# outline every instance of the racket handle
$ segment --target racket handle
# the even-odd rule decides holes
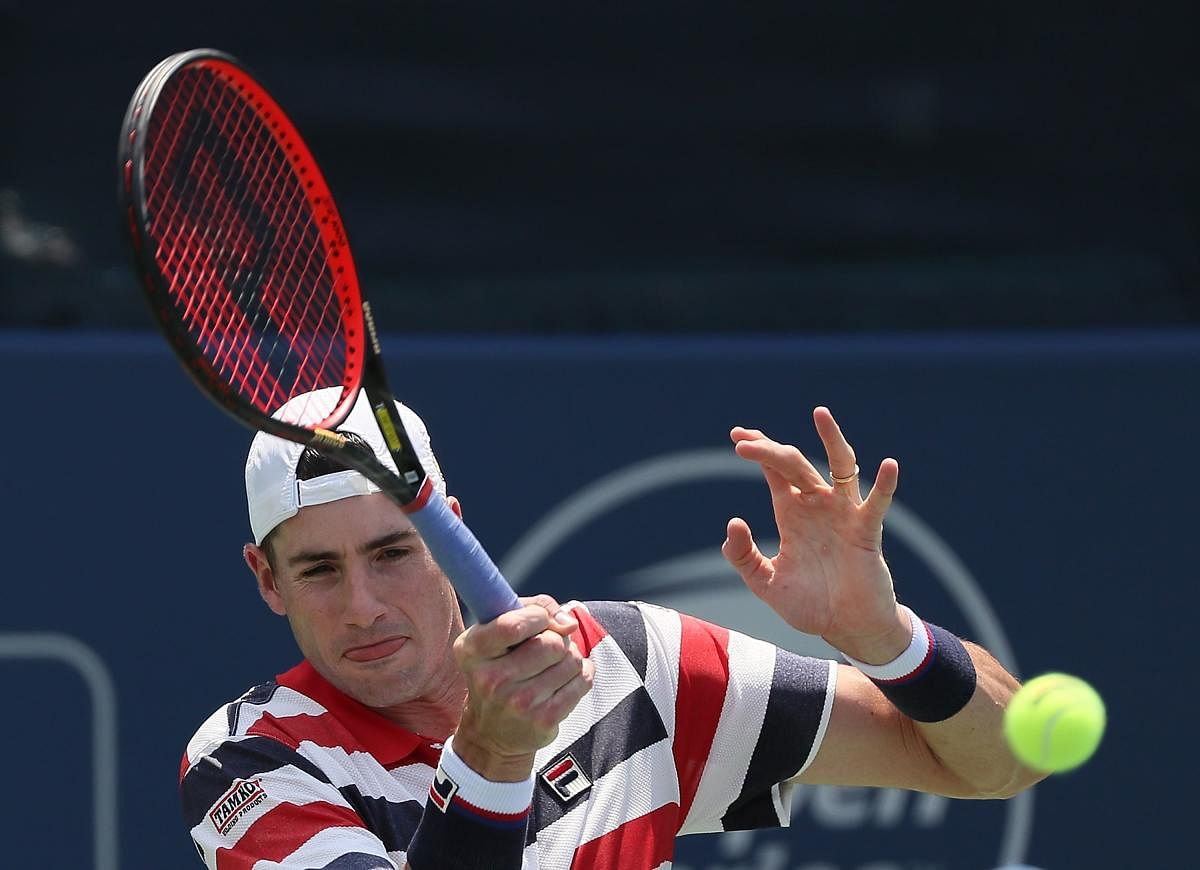
[[[435,489],[421,508],[408,514],[409,518],[429,549],[435,560],[450,580],[455,589],[473,615],[482,623],[489,622],[501,614],[520,607],[517,596],[483,547],[467,526],[452,510],[444,497]]]

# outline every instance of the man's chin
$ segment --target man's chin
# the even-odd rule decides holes
[[[378,710],[395,707],[405,703],[410,700],[409,696],[396,691],[387,691],[371,683],[367,683],[357,680],[350,680],[340,687],[344,693],[365,706]],[[405,684],[397,677],[399,686]]]
[[[394,687],[411,686],[412,676],[397,660],[396,655],[364,663],[357,662],[341,657],[333,667],[317,668],[328,681],[344,694],[369,707],[383,707],[397,703],[396,698],[399,694]]]

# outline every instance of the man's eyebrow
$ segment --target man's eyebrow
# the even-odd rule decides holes
[[[415,528],[409,527],[405,529],[398,529],[380,536],[365,543],[359,548],[361,552],[365,552],[386,547],[409,542],[419,537]]]
[[[367,552],[385,547],[408,542],[419,536],[413,527],[388,532],[364,543],[359,548],[360,552]],[[323,561],[336,561],[339,557],[339,553],[332,550],[305,550],[292,555],[287,561],[288,567]]]
[[[291,566],[308,563],[331,560],[335,560],[339,554],[331,550],[319,551],[302,551],[293,555],[288,559],[287,564]]]

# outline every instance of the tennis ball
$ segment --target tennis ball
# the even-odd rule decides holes
[[[1063,772],[1081,765],[1092,755],[1100,743],[1106,723],[1105,705],[1096,690],[1081,678],[1061,673],[1048,673],[1030,680],[1015,693],[1005,711],[1004,730],[1009,745],[1016,757],[1032,769],[1051,772]]]

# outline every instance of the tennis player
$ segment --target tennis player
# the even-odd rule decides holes
[[[267,607],[288,619],[303,659],[297,666],[221,707],[195,732],[181,765],[181,797],[189,834],[209,868],[416,868],[619,868],[629,870],[669,867],[677,835],[788,825],[794,783],[895,787],[970,798],[1008,798],[1040,778],[1012,758],[1001,735],[1002,713],[1018,683],[985,650],[933,625],[897,601],[881,549],[882,523],[898,483],[898,465],[885,459],[865,500],[861,494],[855,455],[827,408],[813,414],[833,476],[828,482],[798,449],[746,428],[731,432],[737,454],[761,466],[773,500],[781,547],[774,559],[760,553],[745,521],[731,519],[722,552],[752,590],[795,630],[821,636],[845,656],[847,664],[806,657],[668,609],[637,602],[558,602],[544,594],[522,599],[523,607],[467,630],[454,591],[402,511],[365,478],[300,445],[259,433],[245,467],[253,541],[243,552]],[[364,400],[340,428],[387,465],[393,465]],[[437,488],[446,489],[423,423],[406,406],[399,411]]]

